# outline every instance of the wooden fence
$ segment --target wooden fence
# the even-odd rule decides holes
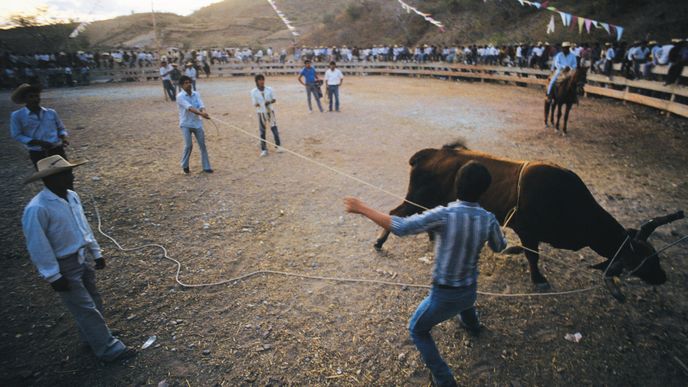
[[[459,80],[506,83],[524,86],[535,85],[539,87],[546,86],[549,71],[529,68],[436,63],[364,62],[338,63],[338,68],[347,75],[362,76],[395,76],[430,77],[451,80]],[[644,105],[684,117],[688,117],[688,87],[677,85],[665,86],[660,81],[630,80],[618,75],[611,78],[598,74],[589,74],[585,91],[586,95],[596,95]],[[295,63],[278,64],[280,63],[242,64],[234,63],[211,66],[211,77],[252,76],[258,74],[281,76],[290,75],[296,77],[302,66]],[[91,82],[115,82],[160,80],[158,68],[133,68],[131,69],[100,69],[91,71]],[[665,78],[667,71],[666,66],[653,69],[652,73],[654,77]],[[322,63],[313,65],[320,72],[324,72],[327,67]],[[681,77],[688,78],[688,69],[684,69]],[[618,72],[620,65],[616,64],[614,69]]]

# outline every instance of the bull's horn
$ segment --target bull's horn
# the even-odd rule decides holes
[[[640,230],[637,234],[635,239],[639,241],[645,241],[652,233],[656,228],[667,224],[680,219],[684,218],[684,214],[682,210],[675,213],[667,215],[668,216],[657,217],[647,222],[641,226]]]
[[[621,291],[618,285],[620,284],[620,279],[617,277],[605,277],[604,280],[605,285],[610,292],[612,296],[616,299],[621,303],[625,303],[625,297]]]

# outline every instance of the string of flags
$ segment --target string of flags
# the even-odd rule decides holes
[[[274,1],[275,0],[267,0],[268,2],[272,7],[278,16],[293,36],[299,36],[299,34],[296,30],[296,28],[292,26],[290,21],[288,20],[283,12],[279,10]]]
[[[592,26],[598,29],[603,29],[610,35],[614,35],[617,41],[620,41],[623,34],[624,28],[620,26],[574,15],[560,10],[552,6],[548,5],[549,1],[538,2],[525,0],[516,0],[523,6],[531,6],[539,10],[545,10],[559,14],[560,17],[564,26],[572,28],[577,25],[579,34],[582,34],[584,28],[590,34]],[[553,14],[547,26],[547,33],[549,34],[555,32],[555,18]]]
[[[86,29],[86,27],[92,22],[82,22],[70,33],[69,38],[75,38],[82,32]]]
[[[404,10],[408,13],[412,11],[422,17],[428,22],[434,25],[439,28],[441,32],[445,32],[445,26],[439,21],[432,18],[431,14],[422,12],[401,0],[398,0]]]

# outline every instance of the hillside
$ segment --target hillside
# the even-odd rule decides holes
[[[277,0],[277,4],[301,34],[296,44],[336,45],[407,44],[425,43],[446,44],[529,41],[541,40],[558,41],[564,40],[593,41],[611,39],[603,29],[579,35],[576,27],[565,30],[558,15],[520,6],[517,0],[443,0],[407,1],[441,21],[447,26],[444,34],[415,14],[407,14],[395,0]],[[200,9],[188,17],[163,12],[155,14],[160,47],[184,47],[289,46],[294,40],[266,1],[250,0],[226,0]],[[48,26],[0,31],[0,48],[21,52],[95,48],[136,47],[156,48],[152,13],[141,13],[92,23],[78,39],[70,40],[65,38],[75,25]],[[562,0],[548,3],[574,14],[625,26],[624,39],[630,40],[646,38],[665,39],[688,36],[688,2],[636,0],[618,0],[584,1]],[[556,32],[548,36],[545,31],[551,15],[555,16]]]

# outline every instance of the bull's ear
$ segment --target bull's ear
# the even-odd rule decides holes
[[[627,228],[626,231],[631,240],[634,240],[638,232],[638,230],[633,228]]]
[[[604,261],[595,265],[591,265],[590,268],[601,270],[603,271],[606,270],[609,265],[611,261],[612,260],[607,260],[605,261]]]

